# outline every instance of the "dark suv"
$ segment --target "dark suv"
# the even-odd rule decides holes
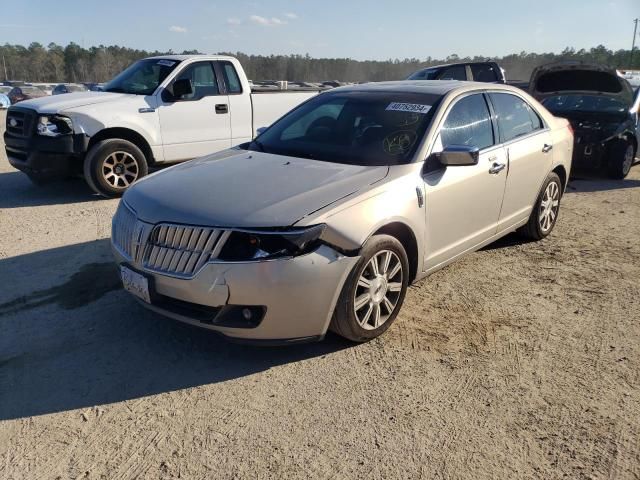
[[[467,63],[460,63],[441,65],[429,67],[415,72],[408,77],[407,80],[452,80],[471,81],[491,83],[506,83],[504,73],[497,63],[493,62],[471,62]]]

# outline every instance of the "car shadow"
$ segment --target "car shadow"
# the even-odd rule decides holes
[[[98,200],[103,198],[93,192],[87,184],[80,178],[72,178],[54,181],[41,185],[34,185],[24,173],[15,170],[15,172],[0,173],[0,208],[15,208],[63,204],[78,203]]]
[[[111,259],[108,240],[98,240],[0,260],[0,278],[12,279],[0,292],[0,371],[0,421],[96,406],[204,385],[214,384],[264,371],[277,366],[325,355],[350,347],[351,343],[331,334],[321,343],[272,348],[264,348],[233,344],[212,332],[174,322],[146,310],[121,289],[116,267]]]
[[[494,242],[482,248],[481,251],[488,251],[512,247],[520,245],[528,244],[534,241],[521,235],[516,232],[512,232],[500,238]]]
[[[567,187],[566,193],[571,193],[573,192],[580,193],[606,191],[623,189],[638,188],[640,187],[640,180],[630,179],[629,178],[620,180],[610,179],[584,174],[583,174],[578,177],[571,179]]]

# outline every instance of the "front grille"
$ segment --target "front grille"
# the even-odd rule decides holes
[[[32,112],[26,109],[9,108],[6,119],[6,131],[14,136],[25,137],[30,136],[33,126],[33,122],[35,118],[35,112]]]
[[[135,213],[132,211],[121,201],[112,222],[112,238],[113,242],[123,254],[125,254],[130,260],[134,260],[137,256],[137,246],[134,237],[136,230],[137,219]]]
[[[194,276],[209,260],[216,259],[231,231],[207,227],[188,226],[171,224],[159,224],[155,226],[138,220],[135,212],[130,209],[124,202],[121,202],[112,222],[112,242],[126,258],[143,269],[165,274],[187,277]]]
[[[143,264],[144,268],[162,273],[176,274],[184,276],[194,275],[202,266],[210,260],[216,258],[228,235],[227,231],[221,229],[164,224],[160,224],[153,229],[149,237],[145,251]]]

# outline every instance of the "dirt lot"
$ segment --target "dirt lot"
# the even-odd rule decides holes
[[[546,241],[524,244],[514,235],[464,259],[411,288],[399,320],[383,338],[356,347],[331,335],[324,343],[286,348],[262,349],[232,345],[207,332],[176,324],[143,310],[121,290],[108,247],[111,217],[118,201],[98,199],[78,180],[38,189],[8,165],[2,147],[0,175],[0,478],[377,478],[474,479],[497,478],[640,478],[640,166],[624,181],[573,180],[564,201],[558,227]]]

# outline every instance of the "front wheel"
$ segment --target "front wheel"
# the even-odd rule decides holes
[[[409,279],[409,266],[406,253],[402,245],[396,238],[386,235],[375,235],[366,242],[361,252],[361,257],[346,281],[335,309],[330,328],[336,333],[354,342],[364,342],[379,336],[387,330],[396,318],[404,300]]]
[[[84,177],[91,188],[98,193],[106,197],[120,197],[130,185],[148,173],[147,161],[142,151],[135,145],[127,140],[119,139],[108,139],[96,143],[90,150],[84,162]]]
[[[541,240],[550,234],[556,224],[559,212],[563,188],[562,182],[557,174],[553,172],[547,177],[528,220],[527,224],[519,229],[520,233],[533,240]]]

